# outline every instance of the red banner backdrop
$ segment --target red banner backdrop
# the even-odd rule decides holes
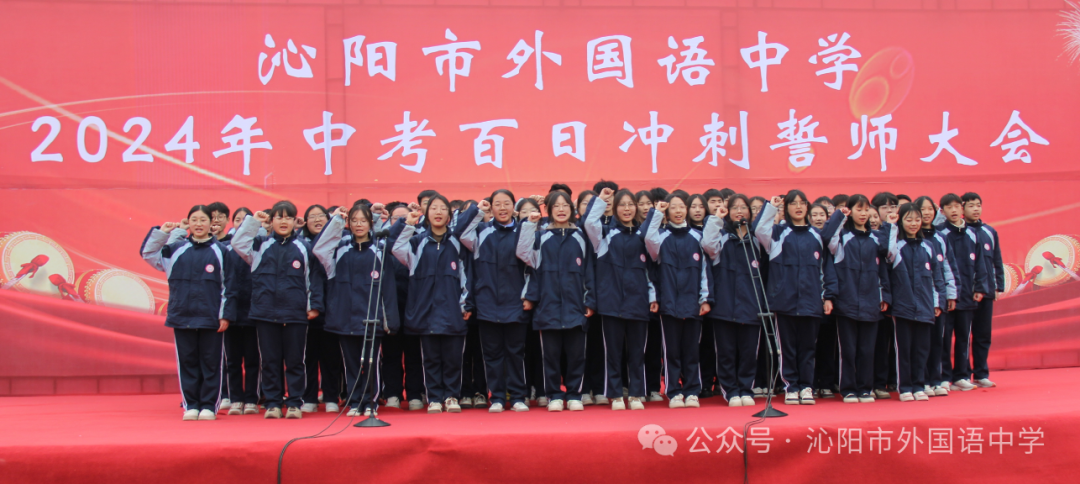
[[[546,0],[450,7],[422,1],[359,5],[302,4],[0,2],[0,45],[7,45],[0,75],[0,203],[6,210],[0,222],[1,279],[12,290],[40,295],[0,298],[9,337],[0,338],[0,394],[88,391],[89,385],[60,386],[64,378],[128,375],[168,375],[172,364],[161,316],[131,319],[124,311],[157,312],[168,297],[165,281],[139,259],[138,245],[149,226],[180,218],[192,204],[216,201],[258,209],[280,199],[339,206],[361,197],[382,201],[411,200],[420,189],[434,188],[454,198],[479,198],[506,186],[522,196],[543,192],[551,182],[566,182],[577,191],[604,177],[636,190],[659,186],[696,192],[723,185],[751,195],[771,195],[796,187],[816,196],[885,190],[917,196],[976,191],[984,198],[984,218],[999,230],[1010,286],[997,307],[992,363],[997,368],[1080,365],[1080,283],[1080,225],[1074,188],[1080,173],[1072,158],[1080,149],[1080,65],[1070,62],[1069,44],[1080,37],[1064,2],[885,2],[766,2],[771,9],[733,1],[594,4]],[[161,384],[131,379],[123,391],[160,391]],[[119,318],[131,324],[101,326],[101,318]],[[88,330],[97,335],[83,339],[67,332]],[[65,352],[47,349],[63,340]]]

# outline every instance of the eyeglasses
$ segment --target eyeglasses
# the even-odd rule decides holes
[[[794,207],[803,207],[808,205],[807,202],[800,200],[796,200],[786,205]]]
[[[295,221],[296,217],[286,216],[287,217],[275,216],[273,218],[274,223],[275,222],[286,221],[291,222]]]
[[[617,206],[620,208],[632,208],[637,206],[635,203],[631,202],[623,202],[625,203],[621,203]]]
[[[317,214],[313,215],[309,215],[308,218],[309,221],[323,220],[327,219],[327,215],[325,214]]]

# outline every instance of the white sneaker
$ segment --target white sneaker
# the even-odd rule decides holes
[[[785,392],[785,398],[784,403],[788,405],[800,405],[800,400],[798,392]]]
[[[567,403],[567,409],[571,411],[584,411],[584,405],[581,400],[569,400]]]
[[[598,395],[594,398],[596,405],[603,405],[605,406],[612,402],[605,396],[603,395]]]
[[[350,408],[348,412],[346,414],[347,417],[355,417],[360,416],[360,412],[358,408]]]
[[[512,406],[512,410],[516,412],[528,412],[529,410],[529,406],[523,402],[517,402]]]
[[[490,413],[499,413],[503,412],[504,408],[503,404],[498,402],[491,404],[491,405],[488,409],[489,414]]]
[[[680,394],[673,397],[669,399],[669,408],[683,408],[686,406],[684,396]]]
[[[800,391],[799,397],[801,405],[813,405],[816,403],[814,399],[813,392],[812,388],[805,388]]]
[[[928,384],[927,383],[924,387],[923,392],[928,396],[934,396],[934,390],[932,386]]]
[[[936,396],[947,396],[949,395],[949,391],[948,386],[938,386],[933,389],[935,397]]]
[[[328,413],[336,413],[340,412],[340,408],[338,404],[336,403],[331,402],[325,404],[325,411]]]
[[[408,402],[408,411],[414,411],[423,409],[423,402],[419,399],[413,399]]]
[[[623,398],[616,398],[611,401],[611,409],[614,411],[618,411],[625,410],[626,408]]]
[[[686,397],[685,396],[684,404],[686,408],[700,408],[699,397],[696,395],[691,395]]]
[[[317,412],[317,404],[313,403],[306,403],[301,406],[301,411],[304,413],[312,413]]]
[[[559,412],[563,411],[564,407],[563,400],[559,399],[553,399],[546,405],[548,412]]]
[[[473,408],[482,408],[488,405],[486,397],[483,395],[477,395],[473,397]]]
[[[442,413],[443,408],[441,403],[437,402],[431,402],[428,406],[427,413],[431,414]]]
[[[753,398],[765,398],[767,393],[766,389],[760,388],[761,387],[756,387],[752,389],[753,394]]]
[[[902,402],[911,402],[915,400],[914,395],[910,392],[904,392],[899,394],[899,400]]]
[[[460,400],[459,405],[462,408],[471,408],[473,407],[473,403],[472,398],[468,397],[465,397]]]
[[[873,391],[873,395],[875,399],[890,399],[891,397],[888,391],[881,389],[876,389]]]
[[[873,403],[877,400],[874,397],[872,393],[868,393],[864,394],[860,394],[858,398],[859,403]]]
[[[929,401],[928,395],[924,392],[923,391],[919,391],[914,393],[914,397],[916,401]]]
[[[365,417],[369,417],[373,414],[373,410],[370,408],[366,408],[363,413],[364,418]]]
[[[742,406],[755,406],[755,402],[753,397],[744,395],[740,397],[742,404]]]
[[[257,404],[244,404],[243,409],[243,414],[247,415],[252,414],[258,414],[259,408]]]
[[[980,379],[975,381],[974,383],[977,387],[982,388],[989,388],[996,387],[996,383],[995,383],[985,377],[984,379]]]
[[[212,410],[208,409],[204,409],[199,412],[198,416],[198,420],[216,420],[216,413]]]
[[[596,403],[593,398],[594,397],[590,394],[584,394],[581,399],[580,401],[582,405],[592,405]]]
[[[231,400],[228,398],[222,398],[221,400],[220,407],[218,407],[222,409],[231,408],[232,404]]]
[[[630,410],[643,410],[646,408],[642,402],[642,397],[628,397],[629,405]]]
[[[182,420],[185,421],[194,421],[199,419],[200,411],[196,409],[191,409],[184,412]]]
[[[446,399],[445,403],[446,411],[452,413],[461,413],[461,407],[458,400],[452,397],[447,399]]]
[[[660,392],[651,392],[648,397],[648,401],[651,402],[661,402],[665,399],[658,393]]]
[[[282,411],[280,407],[275,407],[273,408],[267,409],[264,415],[264,419],[282,419]]]
[[[860,403],[860,399],[854,394],[848,394],[843,397],[843,403]]]
[[[398,397],[394,396],[388,398],[385,406],[395,408],[400,408],[401,404],[401,400]]]
[[[243,415],[243,408],[244,406],[241,402],[231,403],[227,415]],[[224,406],[221,407],[224,408]]]
[[[950,389],[954,391],[968,391],[972,390],[977,387],[971,383],[966,379],[962,379],[953,383]]]
[[[728,399],[728,406],[731,407],[739,407],[743,406],[743,403],[741,397],[735,396],[734,396]]]
[[[547,396],[542,396],[537,398],[537,405],[541,407],[546,407],[550,405],[550,400]]]
[[[301,419],[303,413],[301,409],[296,407],[290,407],[286,410],[285,417],[287,419]]]

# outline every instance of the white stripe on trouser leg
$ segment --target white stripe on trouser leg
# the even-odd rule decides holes
[[[759,329],[756,343],[754,347],[754,357],[755,367],[757,361],[760,345],[760,341],[762,332],[762,329]],[[755,368],[754,376],[754,380],[752,382],[751,386],[751,390],[757,385],[756,379],[757,373]]]
[[[899,358],[900,354],[900,350],[898,344],[898,330],[897,325],[898,325],[896,317],[892,316],[893,323],[894,329],[894,348],[896,353],[895,357],[897,366],[896,377],[897,378],[896,383],[897,391],[902,393],[901,387],[900,376],[901,375]]]
[[[716,342],[717,338],[716,336],[718,328],[724,323],[718,323],[720,324],[714,325],[713,338],[714,353],[717,355],[716,360],[717,378],[722,396],[725,400],[728,400],[727,393],[722,382],[719,382],[720,372],[720,361],[719,363],[720,353]],[[736,377],[736,383],[738,380],[738,360],[736,357],[736,369],[735,373]]]
[[[184,395],[184,388],[182,376],[182,371],[179,356],[178,340],[176,339],[175,330],[174,331],[174,347],[177,361],[178,381],[181,390],[182,402],[183,407],[186,412],[189,406],[185,396]]]
[[[215,415],[220,409],[222,391],[224,382],[228,382],[225,377],[226,367],[225,350],[224,335],[222,335],[222,351],[219,369],[219,388],[217,400],[214,407]]]
[[[700,349],[699,350],[699,359],[697,375],[699,380],[699,387],[704,388],[704,384],[703,380],[701,376],[701,366]],[[699,328],[699,334],[696,339],[697,343],[697,347],[700,348],[700,341],[701,341],[703,331]]]
[[[304,363],[304,376],[302,381],[304,382],[304,391],[299,392],[301,406],[304,404],[303,397],[307,389],[306,387],[308,379],[307,377],[306,352],[309,325],[305,324],[304,327],[305,332],[302,356],[300,361]],[[316,383],[316,394],[318,396],[319,383],[317,378]],[[282,335],[284,341],[284,324]],[[318,403],[318,399],[316,395],[315,402]],[[290,389],[289,395],[291,398],[292,394]],[[287,377],[283,379],[287,382]],[[319,366],[317,362],[315,366]],[[318,372],[317,368],[315,372]]]
[[[482,328],[478,321],[477,325],[477,329],[482,362],[482,365],[488,394],[493,397],[495,393],[491,388],[491,381],[487,372],[487,358],[484,352],[484,341]],[[502,398],[506,398],[504,394]],[[504,346],[505,351],[505,344],[500,346]],[[505,368],[505,363],[503,366]],[[505,378],[505,371],[504,376]]]
[[[374,371],[375,383],[375,388],[372,399],[372,404],[373,408],[377,408],[381,387],[381,371],[382,349],[380,344],[373,368],[369,364],[369,371]]]
[[[542,331],[538,330],[538,334],[540,338],[541,352],[541,358],[542,366],[543,370],[541,380],[544,396],[548,398],[548,393],[546,387],[547,374],[546,369],[546,354],[544,350],[543,344],[543,340]]]
[[[348,387],[348,360],[345,355],[343,347],[344,338],[339,338],[339,349],[342,355],[342,359],[343,363],[346,386]],[[349,407],[353,398],[356,385],[355,381],[352,387],[348,388],[348,392],[345,404]]]
[[[659,316],[662,341],[662,349],[663,347],[662,357],[664,369],[664,393],[670,395],[671,391],[668,358],[668,350],[666,342],[666,333],[664,329],[663,319],[662,315]]]
[[[786,394],[790,385],[790,384],[784,377],[783,367],[784,359],[782,348],[782,343],[780,335],[781,331],[779,331],[780,327],[779,318],[777,320],[777,331],[775,331],[776,343],[777,343],[779,366],[779,375],[781,379],[784,383],[784,388]]]
[[[646,351],[648,343],[648,327],[649,321],[646,321],[645,332],[645,342],[642,348],[642,369],[642,386],[644,390],[645,395],[640,396],[647,400],[648,395],[647,384],[648,381],[645,361],[644,355]],[[628,388],[629,386],[629,382],[627,382]]]
[[[840,319],[841,318],[837,317],[837,329],[838,353],[839,359],[838,384],[842,386],[843,379],[842,375],[843,371],[843,345],[840,336],[840,332],[839,328],[840,324]],[[856,328],[856,342],[858,339],[858,328]],[[858,383],[856,380],[856,392],[858,388]],[[858,373],[856,371],[856,378]]]
[[[426,365],[426,361],[424,355],[423,345],[423,341],[421,339],[421,360],[424,371],[422,372],[423,378],[423,382],[425,389],[425,394],[427,397],[429,405],[433,401],[431,393],[426,380],[426,372],[427,374]]]
[[[605,331],[606,321],[603,315],[600,316],[602,339],[604,347],[604,373],[603,394],[606,398],[608,389],[608,381],[609,377],[608,370],[609,365],[608,358],[608,349],[606,339],[606,333]]]
[[[587,331],[584,331],[585,335],[583,342],[582,349],[582,358],[583,362],[582,366],[583,370],[577,393],[581,394],[585,378],[585,362],[587,362]],[[564,340],[564,350],[565,348],[565,339],[566,335],[564,332],[563,336]],[[572,331],[572,329],[568,331]],[[606,366],[606,360],[605,363]]]
[[[457,392],[459,395],[462,393],[464,373],[464,356],[468,338],[466,334],[462,347],[461,360],[461,373],[460,371],[461,376],[459,379],[459,387]],[[451,394],[448,398],[455,398],[452,391]]]

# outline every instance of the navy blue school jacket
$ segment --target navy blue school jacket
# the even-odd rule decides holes
[[[324,296],[324,306],[328,311],[320,311],[318,316],[308,321],[309,326],[322,329],[325,325],[327,314],[330,308],[326,300],[329,288],[329,283],[324,265],[320,263],[312,264],[312,270],[317,272],[316,277],[322,283],[322,293]],[[308,236],[305,230],[301,230],[297,231],[297,236],[303,239],[313,251],[316,243],[325,232],[325,225],[324,230],[318,234],[312,236]],[[341,237],[346,238],[352,236],[346,231],[342,231]]]
[[[219,329],[221,318],[233,322],[236,318],[236,296],[232,281],[232,274],[225,255],[228,249],[213,237],[204,242],[197,242],[190,237],[168,244],[169,235],[156,227],[149,232],[142,245],[141,252],[143,258],[153,267],[166,273],[169,286],[169,300],[166,319],[166,327],[185,329]]]
[[[996,299],[996,292],[1003,292],[1005,288],[1003,261],[997,231],[983,221],[967,224],[973,229],[977,230],[981,252],[979,260],[985,267],[991,289],[986,294],[987,299]]]
[[[946,290],[942,263],[936,259],[932,242],[921,238],[913,239],[906,238],[901,240],[893,240],[888,253],[888,259],[891,267],[890,276],[893,292],[893,302],[890,309],[892,316],[930,324],[934,324],[935,320],[934,308],[945,309],[943,296]]]
[[[251,272],[250,265],[241,258],[231,246],[232,234],[228,233],[219,241],[228,249],[225,254],[226,265],[232,276],[232,285],[235,289],[236,299],[236,320],[231,322],[229,326],[253,326],[254,324],[249,317],[251,301]]]
[[[676,227],[670,224],[661,228],[661,220],[664,216],[651,209],[642,226],[645,230],[645,243],[650,255],[658,264],[659,293],[658,297],[660,314],[680,319],[701,319],[700,311],[702,303],[714,303],[711,293],[712,276],[701,246],[701,234],[688,226]]]
[[[934,250],[934,257],[942,266],[942,270],[946,286],[945,294],[941,295],[943,299],[941,307],[947,309],[947,300],[954,300],[957,298],[956,283],[952,269],[952,265],[951,254],[948,250],[948,245],[945,239],[945,236],[934,229],[921,229],[923,239],[931,243]]]
[[[539,297],[537,286],[531,269],[516,255],[520,232],[521,224],[511,219],[510,224],[504,225],[494,221],[479,223],[475,229],[462,234],[461,241],[472,254],[471,266],[473,277],[472,296],[478,320],[497,323],[528,323],[528,317],[523,307],[523,301],[528,300],[536,303]]]
[[[251,307],[249,315],[252,320],[286,324],[308,324],[307,311],[314,310],[324,313],[323,297],[324,285],[321,266],[312,253],[310,245],[295,233],[285,237],[275,233],[271,236],[257,235],[261,225],[258,220],[248,215],[232,239],[232,248],[243,260],[251,265],[252,283]]]
[[[882,317],[881,302],[891,304],[890,285],[887,259],[890,240],[895,238],[897,226],[890,224],[888,233],[869,230],[848,229],[844,227],[848,217],[837,209],[822,230],[822,238],[827,241],[831,257],[832,267],[836,274],[837,292],[834,302],[834,308],[839,314],[856,321],[873,322],[879,321]]]
[[[537,277],[539,300],[533,315],[533,328],[539,330],[557,330],[581,327],[587,329],[586,308],[596,309],[593,252],[582,230],[574,226],[570,228],[554,228],[546,227],[538,231],[536,222],[521,222],[517,256],[532,268]]]
[[[642,227],[629,227],[617,222],[610,224],[604,223],[605,202],[594,196],[590,201],[582,224],[596,255],[595,268],[598,314],[638,321],[649,321],[650,304],[657,301],[656,290],[649,278],[648,264],[649,260]]]
[[[760,325],[759,309],[764,312],[764,279],[759,283],[753,279],[754,274],[761,278],[761,261],[765,256],[765,252],[747,226],[747,236],[740,238],[736,227],[723,219],[710,215],[705,220],[702,242],[702,249],[709,258],[712,277],[714,303],[710,312],[705,315],[706,319]]]
[[[400,319],[397,301],[396,278],[390,260],[389,245],[385,239],[379,239],[376,244],[370,241],[358,244],[353,237],[345,238],[341,235],[345,222],[341,216],[333,216],[317,239],[313,251],[327,274],[328,286],[326,297],[327,316],[325,322],[325,330],[332,333],[354,336],[366,336],[366,318],[380,321],[376,328],[379,335],[398,333],[400,327]],[[372,288],[380,289],[378,293],[372,298]]]
[[[986,249],[980,247],[979,234],[981,230],[965,225],[961,227],[946,222],[937,227],[938,231],[944,238],[952,255],[951,261],[956,263],[951,266],[956,284],[956,310],[975,310],[979,304],[972,299],[975,292],[986,294],[993,291],[992,275],[987,273],[988,266],[979,259]]]
[[[460,234],[468,230],[468,226],[478,224],[481,217],[478,212],[470,210],[474,217],[468,224],[458,224],[453,231],[448,228],[439,241],[435,238],[430,230],[416,236],[416,226],[406,224],[404,218],[398,220],[391,228],[389,238],[395,258],[409,269],[408,299],[405,310],[404,330],[407,334],[424,335],[467,335],[468,328],[464,313],[472,310],[469,294],[472,282],[467,273]]]
[[[770,264],[769,268],[768,293],[770,307],[777,315],[821,317],[825,314],[823,304],[826,298],[828,286],[836,286],[836,271],[826,269],[825,246],[817,229],[809,225],[801,226],[773,223],[778,209],[770,204],[765,204],[754,223],[753,230],[759,241],[769,255]]]

